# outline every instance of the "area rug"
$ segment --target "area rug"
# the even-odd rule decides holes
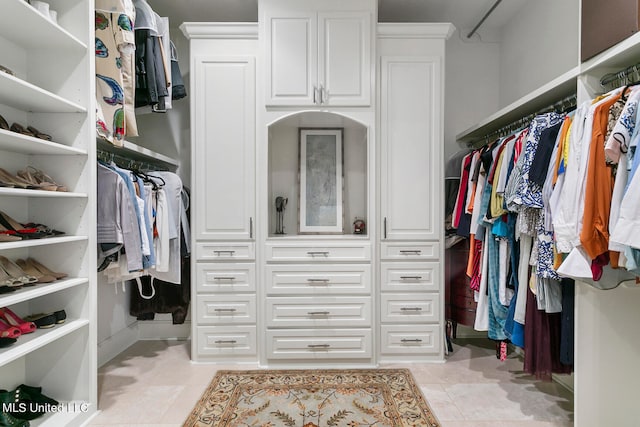
[[[213,426],[218,427],[407,427],[441,427],[435,417],[408,369],[369,369],[365,370],[275,370],[219,371],[184,424],[185,427]]]

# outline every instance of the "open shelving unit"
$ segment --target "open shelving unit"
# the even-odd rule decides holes
[[[65,272],[70,276],[54,282],[27,287],[0,296],[0,308],[8,307],[21,317],[36,313],[66,310],[67,320],[50,329],[41,329],[19,337],[16,343],[0,350],[0,389],[11,390],[22,383],[42,387],[44,393],[62,403],[80,402],[86,410],[48,414],[30,424],[41,426],[78,426],[83,424],[97,411],[96,276],[95,124],[94,109],[94,20],[93,3],[80,0],[49,0],[51,8],[58,12],[58,25],[48,19],[23,0],[5,0],[0,7],[0,42],[3,52],[1,63],[15,74],[0,73],[0,114],[9,124],[16,122],[25,127],[29,125],[53,137],[51,142],[0,128],[0,167],[11,173],[32,166],[43,171],[68,188],[66,192],[0,187],[0,210],[20,222],[37,222],[65,232],[62,236],[0,243],[0,254],[14,261],[19,258],[33,257],[53,270]]]

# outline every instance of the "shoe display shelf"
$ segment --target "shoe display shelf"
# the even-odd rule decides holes
[[[53,270],[67,273],[68,277],[50,283],[38,284],[0,295],[0,308],[8,307],[19,316],[65,310],[68,319],[63,323],[20,336],[14,344],[0,349],[0,389],[12,390],[20,384],[41,387],[44,393],[60,402],[61,412],[51,412],[31,422],[31,426],[80,426],[97,411],[96,230],[96,153],[95,118],[94,18],[93,3],[82,0],[47,0],[51,9],[57,11],[57,24],[23,0],[3,0],[0,4],[0,65],[12,72],[0,72],[0,116],[10,125],[15,122],[25,128],[31,126],[52,137],[51,141],[0,128],[0,167],[13,175],[30,166],[42,171],[67,188],[66,192],[0,186],[0,211],[21,223],[35,222],[66,233],[59,236],[0,243],[0,254],[11,260],[32,257]]]

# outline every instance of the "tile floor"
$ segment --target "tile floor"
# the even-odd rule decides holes
[[[512,354],[506,362],[496,360],[493,343],[483,339],[457,339],[453,351],[443,364],[385,365],[380,367],[409,367],[443,427],[573,427],[573,395],[559,384],[538,382],[522,372],[522,361]],[[99,413],[91,422],[90,426],[155,427],[181,426],[218,369],[256,369],[252,365],[230,366],[191,364],[189,360],[189,341],[139,341],[99,370]]]

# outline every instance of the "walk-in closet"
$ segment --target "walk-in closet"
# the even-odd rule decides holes
[[[636,127],[640,85],[640,2],[636,0],[234,0],[2,0],[0,10],[0,426],[305,426],[567,427],[638,426],[640,413],[633,390],[639,380],[640,256]]]

